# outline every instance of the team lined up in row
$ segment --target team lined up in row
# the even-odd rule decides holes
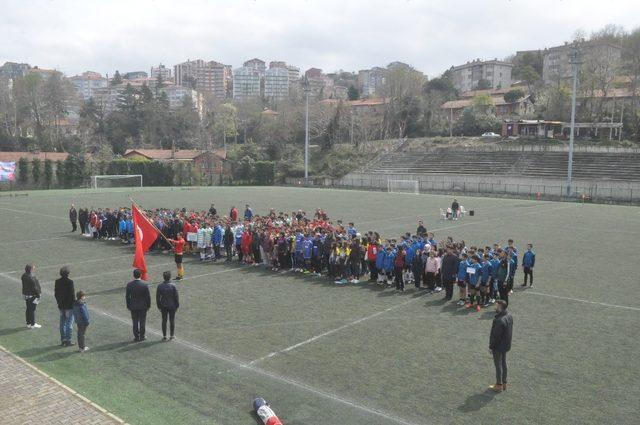
[[[302,210],[289,214],[272,210],[265,216],[255,215],[247,204],[241,221],[238,220],[238,210],[233,206],[228,216],[220,217],[213,203],[208,211],[197,211],[158,209],[145,212],[164,237],[157,240],[155,248],[167,251],[173,249],[178,269],[178,280],[184,276],[183,255],[198,251],[201,261],[219,261],[225,256],[227,261],[237,260],[246,264],[261,265],[275,270],[286,269],[317,276],[328,275],[338,284],[357,283],[365,276],[381,285],[395,286],[396,290],[404,291],[406,283],[434,293],[446,289],[446,299],[453,298],[453,288],[457,284],[460,294],[458,304],[479,309],[494,302],[498,298],[508,301],[518,267],[518,251],[511,239],[504,248],[498,244],[482,247],[469,246],[463,241],[456,242],[451,237],[439,241],[419,222],[415,234],[407,233],[398,239],[383,240],[376,231],[361,235],[352,222],[345,226],[340,219],[333,223],[322,209],[317,209],[311,218]],[[128,208],[118,210],[90,210],[84,234],[97,238],[114,239],[118,237],[127,244],[133,241],[133,225]],[[535,264],[535,253],[529,244],[520,261],[524,271],[524,284],[533,285],[533,271]]]

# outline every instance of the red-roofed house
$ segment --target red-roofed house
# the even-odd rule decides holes
[[[123,158],[130,159],[139,159],[164,162],[171,162],[192,164],[195,170],[207,181],[212,181],[213,177],[221,175],[227,176],[231,175],[229,167],[226,164],[226,153],[222,150],[214,151],[158,149],[128,149],[123,156]]]

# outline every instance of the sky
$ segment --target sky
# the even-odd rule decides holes
[[[399,61],[408,63],[433,78],[450,67],[475,59],[502,59],[520,50],[537,49],[561,44],[571,39],[577,29],[589,33],[611,23],[631,30],[640,26],[640,0],[255,0],[0,0],[0,64],[6,61],[23,62],[43,68],[55,68],[70,76],[89,70],[111,75],[116,69],[122,72],[142,70],[148,72],[152,66],[162,63],[169,66],[191,59],[213,60],[238,67],[246,60],[257,57],[265,61],[281,60],[305,70],[313,66],[330,73],[337,70],[356,71]]]

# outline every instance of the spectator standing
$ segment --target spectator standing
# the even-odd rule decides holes
[[[127,308],[131,313],[134,341],[138,342],[146,340],[145,334],[146,316],[151,304],[150,297],[150,293],[147,284],[140,279],[142,273],[139,269],[135,269],[133,273],[134,280],[128,283],[126,289],[126,304]]]
[[[21,276],[22,286],[22,293],[26,303],[26,324],[29,329],[36,329],[41,328],[41,325],[35,322],[35,312],[37,305],[40,301],[41,289],[38,279],[34,275],[35,267],[31,264],[27,264],[25,267],[25,273]]]
[[[532,244],[528,244],[527,249],[523,255],[522,263],[524,275],[524,281],[522,285],[524,288],[527,284],[527,276],[530,280],[529,286],[532,287],[533,285],[533,271],[535,264],[535,254]]]
[[[171,272],[166,270],[163,274],[163,282],[157,287],[156,294],[156,304],[161,313],[162,319],[162,325],[163,341],[167,341],[167,318],[169,319],[170,325],[170,340],[174,340],[175,326],[175,315],[176,311],[179,307],[179,296],[177,288],[171,281]]]
[[[76,295],[76,300],[73,305],[73,311],[77,326],[77,332],[78,348],[79,352],[84,352],[90,349],[85,344],[85,337],[86,331],[89,325],[89,314],[86,302],[86,297],[84,291],[79,291]]]
[[[64,266],[59,270],[60,278],[55,281],[54,292],[60,315],[60,328],[61,346],[71,346],[75,344],[72,341],[72,333],[74,318],[74,298],[75,294],[73,281],[69,277],[70,271],[68,267]]]
[[[69,212],[69,217],[72,227],[72,232],[75,232],[77,229],[78,213],[74,205],[72,204],[70,209]]]
[[[456,220],[458,219],[459,210],[460,206],[457,200],[457,199],[454,198],[451,207],[453,219]]]
[[[507,387],[507,370],[506,353],[510,351],[512,342],[513,322],[512,316],[507,311],[507,303],[499,299],[496,303],[496,314],[493,320],[490,336],[489,346],[489,350],[493,357],[496,373],[496,383],[488,387],[497,392],[506,391]]]

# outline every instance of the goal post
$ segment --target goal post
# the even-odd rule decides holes
[[[420,193],[418,180],[405,180],[387,179],[388,187],[388,193],[407,193],[418,194]]]
[[[106,188],[121,187],[143,187],[143,176],[139,174],[134,175],[97,175],[91,176],[91,187],[94,189]]]

